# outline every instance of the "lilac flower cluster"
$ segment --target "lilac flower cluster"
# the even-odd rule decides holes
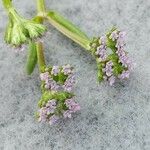
[[[74,113],[80,110],[80,105],[77,103],[72,99],[67,99],[65,102],[65,104],[67,108],[67,110],[63,112],[64,119],[65,118],[71,118],[72,114],[73,113]]]
[[[70,77],[69,75],[63,86],[64,90],[70,92],[72,91],[73,86],[75,83],[75,76],[74,75],[70,75]]]
[[[97,51],[94,53],[97,55],[100,62],[103,61],[105,61],[107,57],[107,54],[106,47],[107,49],[106,44],[106,37],[104,36],[102,36],[99,41],[100,46],[98,48],[97,46]]]
[[[111,86],[115,83],[116,79],[124,79],[129,78],[130,72],[132,68],[132,63],[130,59],[127,55],[127,53],[125,50],[125,44],[126,46],[125,40],[126,32],[117,30],[118,29],[113,29],[105,36],[100,37],[102,38],[93,38],[93,40],[90,45],[92,54],[96,54],[95,55],[98,65],[99,70],[98,75],[100,81],[105,80],[107,80]],[[111,51],[108,50],[111,49]]]
[[[104,79],[109,81],[109,84],[112,86],[115,82],[116,77],[113,75],[113,62],[112,61],[108,61],[106,64],[104,69],[103,70],[104,74],[105,73]]]
[[[75,75],[74,75],[72,67],[69,65],[65,65],[61,67],[57,66],[53,66],[52,68],[46,68],[44,73],[41,73],[40,76],[41,80],[44,84],[44,90],[48,92],[53,93],[51,97],[47,96],[46,97],[47,100],[45,102],[45,97],[43,100],[43,97],[40,101],[42,105],[40,105],[40,109],[38,113],[39,122],[49,122],[50,125],[55,124],[59,119],[64,118],[71,118],[72,114],[80,110],[80,105],[73,99],[73,95],[71,93],[73,86],[75,83]],[[62,92],[62,98],[60,95]],[[71,96],[66,96],[69,94]]]
[[[48,89],[56,91],[60,88],[59,87],[56,82],[56,81],[51,78],[49,74],[49,72],[44,72],[46,73],[41,73],[40,75],[41,81],[44,81],[45,83],[45,89]]]
[[[73,86],[75,83],[75,74],[74,76],[73,71],[70,65],[65,65],[63,66],[62,67],[62,68],[58,66],[53,66],[50,72],[46,71],[46,72],[40,74],[40,76],[41,80],[45,82],[45,89],[50,90],[58,91],[63,90],[69,92],[71,92],[73,88]],[[63,74],[63,79],[66,75],[67,77],[63,85],[59,83],[59,79],[58,81],[55,81],[53,76],[59,76],[59,74]]]
[[[111,41],[116,41],[116,47],[117,49],[116,54],[118,55],[119,59],[119,63],[123,64],[121,65],[126,69],[124,70],[123,70],[122,74],[118,76],[121,79],[129,78],[130,72],[132,69],[132,62],[128,56],[127,55],[127,54],[124,49],[125,45],[125,42],[126,32],[122,31],[118,31],[116,30],[112,32],[109,38],[113,40]]]
[[[59,115],[54,112],[57,111],[58,107],[57,106],[59,105],[59,101],[54,99],[48,101],[46,105],[39,110],[39,117],[38,121],[41,122],[49,122],[50,125],[54,124],[60,119],[64,117],[65,118],[70,118],[72,117],[72,113],[74,113],[80,110],[80,105],[74,101],[73,97],[72,99],[67,99],[63,104],[63,106],[61,110],[59,110],[60,114]]]

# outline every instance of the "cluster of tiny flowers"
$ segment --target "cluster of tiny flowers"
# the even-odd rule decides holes
[[[66,118],[71,118],[72,117],[72,113],[74,113],[80,110],[80,105],[72,99],[67,99],[65,102],[65,104],[67,108],[68,109],[63,112],[63,117]]]
[[[125,40],[126,32],[117,30],[118,29],[113,29],[105,36],[103,36],[99,38],[93,38],[92,42],[90,43],[91,49],[90,49],[92,53],[95,57],[98,65],[98,77],[100,81],[104,80],[108,81],[111,86],[115,83],[116,79],[124,79],[129,78],[130,73],[132,69],[132,62],[128,56],[126,51],[125,50],[125,44],[126,46]],[[110,50],[111,48],[111,52]]]
[[[57,111],[58,108],[57,108],[59,101],[54,99],[51,100],[49,100],[46,105],[39,110],[39,117],[38,121],[41,122],[49,122],[50,125],[54,124],[60,119],[64,117],[65,118],[70,118],[72,117],[72,113],[74,113],[80,110],[80,105],[73,100],[75,99],[69,99],[65,100],[64,104],[63,102],[64,108],[63,106],[61,110],[58,111],[62,112],[58,115],[54,112]]]
[[[103,78],[106,80],[108,80],[110,85],[112,86],[115,82],[115,76],[113,74],[113,62],[112,61],[108,61],[106,64],[104,70],[103,68],[103,73],[105,73],[105,76]]]
[[[100,46],[98,48],[97,46],[97,51],[94,53],[98,56],[99,60],[100,61],[105,61],[107,57],[107,54],[106,47],[107,49],[106,44],[106,37],[104,36],[102,36],[99,41]]]
[[[69,92],[72,91],[73,87],[73,86],[75,83],[75,74],[74,76],[73,71],[70,65],[66,65],[62,66],[62,70],[59,66],[53,66],[52,69],[50,73],[47,71],[45,72],[40,74],[40,76],[41,80],[45,82],[45,89],[47,89],[57,91],[61,90]],[[60,74],[61,73],[62,73],[66,76],[67,76],[63,85],[57,82],[53,79],[53,76],[56,76]]]
[[[126,70],[123,71],[121,75],[117,76],[121,79],[129,78],[130,72],[132,68],[132,62],[128,56],[127,55],[127,54],[124,49],[125,47],[125,40],[126,32],[122,31],[123,32],[119,31],[116,30],[112,32],[109,38],[113,40],[111,41],[116,41],[116,47],[117,49],[116,54],[118,55],[119,59],[119,63],[121,63],[124,68],[125,66]]]
[[[74,75],[70,75],[65,82],[63,86],[64,90],[70,92],[72,91],[73,86],[75,83],[75,76]]]
[[[75,83],[75,76],[73,72],[73,70],[71,66],[67,64],[61,67],[57,66],[53,66],[52,68],[45,68],[46,71],[45,72],[40,74],[40,79],[41,77],[42,82],[44,82],[44,91],[50,93],[50,95],[54,95],[52,97],[46,94],[46,95],[47,96],[43,95],[45,98],[42,98],[40,101],[40,106],[39,104],[40,109],[38,112],[38,117],[39,122],[49,122],[50,125],[54,124],[59,120],[62,118],[71,118],[73,113],[74,113],[80,110],[80,105],[76,102],[75,102],[73,94],[71,93],[73,86]],[[59,79],[59,77],[61,77],[60,81]]]

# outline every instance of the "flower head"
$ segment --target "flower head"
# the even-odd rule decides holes
[[[68,75],[72,73],[72,69],[70,65],[68,64],[63,66],[62,67],[62,72],[66,75]]]
[[[73,68],[69,65],[65,65],[61,67],[57,66],[54,66],[49,68],[45,68],[46,71],[40,74],[40,77],[43,82],[43,86],[45,90],[49,90],[60,91],[64,90],[65,91],[71,92],[73,88],[73,86],[75,83],[75,75],[73,73]]]
[[[58,74],[60,71],[59,66],[53,66],[52,69],[51,74],[55,75],[54,76],[58,75]]]
[[[91,47],[91,51],[94,55],[97,61],[98,67],[98,76],[100,81],[104,80],[108,80],[109,84],[112,85],[114,84],[116,79],[122,79],[129,78],[130,71],[132,70],[132,62],[127,53],[125,50],[125,45],[126,45],[125,41],[126,33],[125,31],[121,31],[115,28],[114,27],[111,31],[106,34],[106,36],[102,36],[101,38],[94,38],[91,43],[90,45]]]
[[[80,106],[74,99],[74,94],[71,92],[75,83],[75,76],[73,73],[73,68],[69,65],[66,65],[62,66],[58,66],[48,67],[44,68],[44,70],[40,75],[42,85],[41,86],[43,94],[38,104],[38,105],[40,109],[38,112],[38,120],[41,122],[49,122],[50,125],[54,124],[59,120],[62,118],[71,118],[72,114],[80,110]]]
[[[71,118],[72,114],[80,110],[80,105],[76,102],[75,101],[73,95],[69,93],[63,92],[52,92],[48,91],[50,92],[45,92],[42,97],[40,101],[39,102],[40,111],[39,109],[38,113],[38,118],[39,122],[49,122],[50,125],[55,124],[59,119],[66,118]]]

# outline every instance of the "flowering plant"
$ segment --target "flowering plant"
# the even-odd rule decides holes
[[[69,65],[65,65],[61,67],[57,66],[49,67],[45,67],[40,76],[42,83],[41,81],[42,96],[38,104],[39,108],[40,108],[37,114],[38,120],[41,122],[50,122],[48,123],[53,124],[55,123],[61,118],[71,118],[72,114],[80,110],[80,105],[76,102],[75,101],[75,96],[72,92],[73,86],[75,82],[75,77],[73,73],[73,68]]]
[[[5,34],[5,38],[4,38],[6,43],[9,44],[10,44],[15,47],[21,47],[23,43],[24,44],[31,40],[34,40],[39,38],[45,33],[46,29],[44,25],[37,23],[33,20],[29,20],[25,19],[19,15],[15,8],[12,5],[12,4],[11,0],[3,0],[3,3],[8,13],[9,21],[6,30]]]
[[[126,33],[125,31],[121,31],[115,27],[112,28],[106,35],[99,37],[90,38],[77,27],[74,25],[69,21],[55,11],[49,11],[46,17],[50,23],[65,35],[80,45],[91,53],[95,58],[97,63],[98,71],[98,80],[100,81],[107,80],[111,86],[114,84],[116,79],[128,79],[133,66],[132,60],[129,58],[128,54],[125,50],[125,44],[126,46],[125,39]]]
[[[37,0],[37,16],[30,20],[26,19],[18,14],[18,13],[12,4],[12,0],[2,0],[5,8],[8,14],[9,21],[6,30],[4,39],[6,43],[14,47],[21,48],[23,44],[29,44],[27,62],[27,73],[30,74],[32,73],[37,63],[38,63],[40,75],[42,96],[38,103],[39,109],[37,113],[37,117],[40,122],[49,122],[49,124],[53,124],[57,122],[60,118],[71,118],[72,114],[80,110],[80,106],[75,100],[75,96],[72,91],[73,87],[75,83],[75,77],[73,69],[69,64],[62,66],[51,66],[47,67],[45,62],[44,53],[43,43],[40,39],[42,35],[46,33],[46,27],[42,24],[45,20],[50,22],[55,28],[90,52],[95,58],[98,68],[98,81],[104,81],[102,80],[108,81],[111,86],[114,84],[116,79],[124,79],[129,78],[130,72],[132,69],[132,62],[125,50],[125,39],[126,33],[114,27],[106,35],[99,37],[89,38],[86,34],[73,24],[58,13],[54,11],[47,11],[45,7],[45,0]]]
[[[25,19],[21,17],[13,6],[11,0],[3,0],[4,7],[8,13],[9,21],[5,34],[5,38],[4,39],[6,43],[16,48],[22,48],[24,44],[29,44],[27,62],[27,73],[30,74],[32,73],[37,63],[38,63],[40,75],[42,96],[38,103],[39,109],[36,116],[40,122],[47,122],[51,125],[57,122],[61,118],[71,118],[72,114],[80,110],[80,106],[75,100],[75,96],[72,92],[75,81],[75,77],[73,69],[69,64],[62,66],[52,66],[46,67],[44,52],[43,43],[40,39],[42,35],[46,32],[46,28],[43,24],[44,15],[41,17],[37,15],[34,19],[30,20]],[[45,2],[42,0],[37,0],[38,13],[44,12],[45,10],[43,6]]]

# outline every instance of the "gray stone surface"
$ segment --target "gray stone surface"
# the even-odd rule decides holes
[[[127,49],[135,61],[136,66],[132,73],[130,80],[123,83],[117,83],[113,88],[104,83],[98,85],[96,79],[96,64],[93,58],[83,49],[61,34],[49,25],[50,33],[45,39],[46,57],[47,63],[60,65],[69,63],[76,68],[77,76],[77,82],[75,90],[77,100],[80,102],[82,108],[81,112],[77,114],[70,120],[64,121],[55,126],[51,126],[43,124],[38,124],[34,117],[34,113],[37,109],[37,103],[40,96],[40,83],[37,68],[32,76],[27,76],[24,70],[26,58],[26,51],[19,54],[14,53],[12,49],[7,47],[3,40],[3,34],[7,21],[7,17],[0,1],[0,90],[0,150],[150,150],[150,0],[62,0],[47,0],[47,6],[58,11],[71,20],[91,36],[96,36],[101,35],[107,31],[111,26],[116,25],[122,29],[124,29],[128,32],[127,45]],[[36,7],[33,0],[28,0],[20,1],[14,0],[16,6],[21,14],[29,18],[35,14]]]

